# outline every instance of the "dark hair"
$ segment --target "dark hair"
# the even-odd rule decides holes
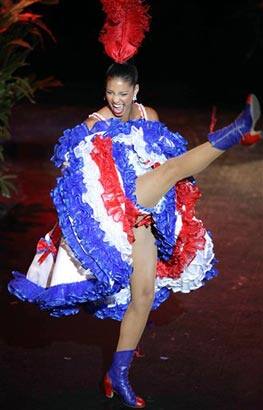
[[[135,65],[134,65],[130,63],[121,63],[123,64],[117,63],[112,63],[106,72],[106,80],[109,78],[113,78],[117,77],[121,78],[126,81],[128,81],[131,85],[135,86],[138,82],[138,71]]]

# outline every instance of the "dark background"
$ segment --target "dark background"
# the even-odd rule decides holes
[[[259,0],[233,1],[200,1],[152,0],[147,2],[150,6],[151,28],[134,60],[140,71],[141,97],[146,99],[145,103],[175,103],[208,102],[220,100],[230,104],[251,91],[262,96],[263,48],[263,2]],[[53,74],[64,83],[64,89],[56,92],[58,97],[69,98],[69,102],[86,101],[97,96],[99,102],[103,91],[104,72],[111,61],[104,53],[102,44],[97,39],[103,25],[105,16],[99,0],[76,1],[61,0],[58,6],[44,6],[40,9],[43,19],[56,37],[57,44],[45,38],[45,49],[38,49],[33,54],[31,63],[35,71],[42,76]]]
[[[220,101],[231,104],[245,96],[248,92],[255,92],[260,98],[263,94],[262,78],[263,66],[263,2],[259,0],[233,1],[200,1],[152,0],[147,2],[150,6],[151,28],[134,60],[140,71],[141,99],[144,103],[189,104],[209,103]],[[111,61],[104,53],[102,44],[97,39],[104,22],[105,17],[100,0],[76,1],[61,0],[58,6],[42,6],[40,10],[45,22],[52,31],[57,40],[56,44],[45,38],[45,49],[36,51],[32,57],[32,68],[41,76],[53,74],[64,83],[64,87],[52,94],[52,98],[61,98],[72,103],[93,101],[97,98],[99,103],[103,94],[104,72]]]
[[[32,104],[26,101],[15,107],[12,118],[12,138],[5,150],[18,190],[8,203],[0,228],[1,277],[0,292],[0,330],[0,404],[3,410],[70,410],[121,409],[117,402],[107,403],[99,389],[99,381],[109,365],[118,338],[118,322],[97,320],[83,311],[78,315],[59,319],[50,317],[35,306],[18,301],[7,292],[7,284],[14,269],[25,272],[31,261],[38,238],[50,230],[57,217],[49,194],[58,172],[50,161],[54,145],[64,129],[80,123],[91,112],[90,107],[102,105],[104,71],[110,62],[97,38],[105,18],[99,0],[61,0],[58,6],[37,8],[57,39],[56,45],[45,36],[45,49],[33,50],[30,67],[40,78],[54,74],[65,86],[35,96],[42,104]],[[143,358],[137,358],[131,373],[131,384],[147,401],[149,409],[160,410],[257,410],[262,409],[262,281],[262,182],[262,142],[252,147],[237,146],[225,154],[197,178],[202,194],[197,212],[213,236],[220,275],[204,288],[189,295],[177,293],[152,314],[141,343]],[[161,117],[171,130],[178,130],[189,142],[190,147],[205,142],[210,120],[210,109],[203,109],[202,105],[217,104],[219,113],[217,125],[230,123],[238,111],[221,110],[228,105],[243,107],[244,95],[252,91],[263,99],[262,80],[262,28],[263,8],[257,8],[259,1],[203,1],[147,0],[151,7],[152,25],[136,58],[141,82],[140,101],[160,109]]]

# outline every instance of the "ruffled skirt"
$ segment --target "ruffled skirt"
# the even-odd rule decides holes
[[[23,300],[35,303],[42,309],[57,317],[78,313],[81,306],[99,318],[112,318],[121,321],[130,301],[130,278],[133,272],[132,247],[134,240],[133,230],[139,215],[143,218],[141,223],[149,224],[155,237],[158,254],[155,284],[155,296],[152,308],[155,309],[168,298],[172,292],[182,292],[187,293],[204,285],[206,281],[217,274],[212,238],[195,214],[195,204],[201,194],[193,178],[180,181],[152,208],[146,208],[139,205],[135,195],[135,182],[137,177],[162,164],[168,159],[186,151],[186,141],[177,133],[172,133],[162,123],[140,120],[123,123],[117,120],[97,122],[91,131],[83,124],[66,131],[56,146],[53,160],[56,165],[62,168],[62,175],[57,179],[57,183],[51,194],[58,214],[58,224],[38,242],[36,254],[26,275],[15,271],[8,287],[10,292]]]

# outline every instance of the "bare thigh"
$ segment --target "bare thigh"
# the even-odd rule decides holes
[[[132,257],[133,255],[133,273],[131,277],[131,283],[132,301],[141,300],[141,296],[149,294],[154,292],[154,286],[156,274],[157,253],[157,249],[155,243],[155,239],[151,231],[151,227],[140,226],[142,227],[134,228],[135,241],[133,244]]]
[[[164,195],[169,191],[176,182],[176,180],[171,168],[172,163],[169,160],[157,168],[141,176],[137,177],[136,182],[136,191],[135,191],[138,203],[145,207],[152,207],[156,205],[162,197]]]
[[[157,168],[137,178],[136,183],[136,194],[138,203],[146,207],[153,207],[161,198],[167,192],[179,181],[190,176],[197,174],[203,170],[217,158],[225,152],[214,147],[208,142],[206,142],[177,157],[171,158]]]

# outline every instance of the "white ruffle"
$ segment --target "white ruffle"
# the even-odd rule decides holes
[[[74,150],[75,156],[83,160],[83,180],[86,190],[82,197],[83,202],[89,204],[93,211],[93,217],[99,224],[100,228],[105,234],[104,241],[117,249],[123,261],[132,266],[132,247],[128,240],[127,234],[123,230],[123,223],[114,221],[105,208],[102,196],[104,189],[100,181],[100,171],[90,154],[94,147],[92,140],[95,136],[104,135],[106,131],[102,131],[86,136]],[[62,239],[56,259],[50,253],[41,265],[37,262],[42,254],[36,254],[28,270],[27,278],[33,282],[45,288],[56,284],[79,282],[93,277],[92,272],[83,268],[65,242]],[[206,232],[205,237],[206,243],[203,250],[197,250],[196,256],[177,279],[167,278],[155,278],[155,293],[165,286],[172,291],[187,293],[202,286],[206,274],[212,267],[212,262],[214,258],[213,243],[210,237]],[[146,144],[144,140],[143,129],[133,126],[131,134],[127,135],[121,133],[112,139],[124,144],[123,149],[127,149],[129,163],[133,168],[137,177],[151,170],[151,165],[157,162],[162,163],[166,161],[165,156],[146,152]],[[111,297],[109,307],[119,304],[127,304],[130,299],[130,287],[128,286],[115,295]],[[176,211],[176,221],[174,234],[176,240],[182,228],[182,216]],[[161,212],[166,200],[164,196],[155,207],[155,213]],[[116,168],[120,185],[124,187],[121,175]],[[46,240],[51,239],[47,233]],[[135,150],[129,149],[132,144]]]
[[[120,252],[122,260],[130,265],[132,262],[131,258],[132,248],[128,240],[127,234],[123,230],[123,224],[120,220],[119,222],[113,221],[112,217],[108,214],[103,202],[102,195],[104,193],[104,189],[100,181],[100,170],[96,163],[95,163],[86,149],[83,149],[78,152],[78,156],[82,157],[83,163],[83,181],[87,191],[82,196],[83,202],[88,204],[93,209],[93,217],[99,224],[101,230],[105,233],[104,240]],[[119,181],[122,187],[123,183],[120,174],[118,172]]]
[[[157,290],[163,287],[166,287],[170,289],[174,292],[179,292],[188,293],[191,291],[201,287],[206,274],[212,267],[212,260],[214,259],[213,244],[210,236],[206,232],[205,237],[206,243],[203,250],[197,250],[196,256],[193,260],[185,269],[182,273],[180,277],[176,279],[166,278],[157,278],[155,286]]]
[[[121,133],[113,138],[113,142],[119,142],[128,146],[132,146],[135,152],[133,157],[140,165],[144,174],[146,169],[150,169],[152,165],[154,165],[157,161],[161,164],[167,160],[164,154],[159,155],[153,152],[146,152],[146,143],[144,139],[144,132],[142,127],[137,128],[136,126],[132,126],[130,134],[125,134]]]
[[[161,288],[166,287],[175,293],[177,292],[188,293],[193,290],[197,289],[203,286],[203,281],[207,272],[212,268],[212,261],[214,258],[213,243],[210,237],[206,231],[205,237],[206,241],[205,246],[203,250],[198,250],[195,257],[192,262],[188,265],[181,275],[181,277],[176,279],[168,278],[156,278],[155,283],[155,292],[158,292]],[[131,295],[130,290],[130,286],[128,286],[115,295],[109,299],[109,303],[108,307],[113,307],[117,305],[125,305],[130,302]]]

